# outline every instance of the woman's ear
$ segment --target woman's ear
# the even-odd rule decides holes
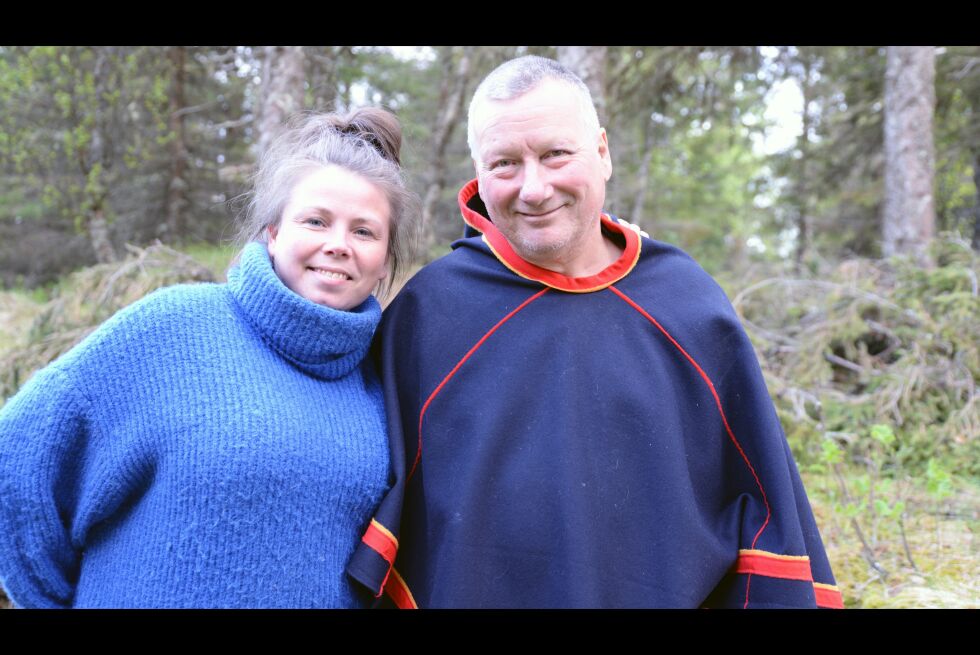
[[[274,258],[278,228],[278,224],[273,225],[270,225],[266,228],[268,237],[267,240],[267,248],[271,259]]]

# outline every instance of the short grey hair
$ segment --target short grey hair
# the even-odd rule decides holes
[[[384,191],[390,207],[389,241],[387,255],[389,274],[381,282],[377,294],[383,298],[389,293],[396,277],[410,266],[418,249],[421,215],[417,196],[407,189],[400,169],[401,127],[395,115],[381,109],[366,107],[344,114],[300,114],[291,118],[285,130],[270,146],[259,160],[252,191],[248,194],[237,241],[239,248],[252,241],[268,243],[268,229],[279,224],[294,187],[305,176],[321,167],[336,166],[361,176]]]
[[[528,55],[505,62],[492,71],[477,88],[470,103],[468,113],[468,143],[471,155],[475,161],[479,161],[474,120],[476,108],[488,100],[505,101],[519,97],[534,89],[545,80],[550,79],[565,83],[577,91],[581,114],[586,128],[598,132],[600,128],[598,116],[588,87],[578,76],[555,60],[533,55]]]

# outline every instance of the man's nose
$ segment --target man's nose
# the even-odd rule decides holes
[[[520,193],[520,199],[525,203],[531,205],[538,205],[547,200],[551,193],[551,188],[547,178],[547,174],[538,163],[532,162],[524,165],[523,170],[523,178]]]

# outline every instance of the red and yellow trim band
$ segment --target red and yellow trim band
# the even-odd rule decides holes
[[[837,586],[813,581],[809,557],[805,556],[782,555],[761,550],[751,549],[741,549],[734,570],[737,574],[760,575],[773,578],[810,582],[813,586],[817,607],[840,609],[844,608],[841,592]]]
[[[482,233],[484,241],[498,260],[511,271],[524,278],[541,283],[558,290],[575,293],[588,293],[604,289],[620,280],[630,273],[638,261],[640,255],[641,241],[637,233],[612,220],[606,215],[601,215],[601,221],[604,228],[621,236],[626,244],[624,251],[616,261],[595,275],[577,278],[570,277],[538,266],[527,261],[519,256],[504,236],[490,220],[468,207],[467,203],[478,194],[478,181],[474,179],[462,188],[458,196],[459,205],[464,221],[471,227]]]
[[[844,609],[844,605],[842,595],[839,589],[836,585],[832,585],[813,582],[817,606],[832,609]]]
[[[398,541],[391,531],[374,519],[372,518],[370,523],[362,538],[362,542],[378,553],[389,565],[393,565],[397,554],[398,546]]]
[[[396,570],[392,567],[391,575],[385,590],[397,608],[402,609],[420,609],[404,580]]]
[[[812,581],[809,559],[807,556],[796,556],[780,555],[761,550],[747,549],[741,549],[735,568],[736,573],[755,574],[782,579]]]

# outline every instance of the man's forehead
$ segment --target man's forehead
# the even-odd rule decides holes
[[[535,107],[542,106],[563,114],[577,115],[581,111],[574,97],[575,89],[568,84],[558,80],[546,79],[528,91],[512,98],[502,99],[484,98],[477,102],[474,113],[477,122],[485,122],[500,114],[511,113],[521,111],[533,111]]]
[[[532,135],[540,139],[584,140],[587,136],[586,121],[579,103],[574,95],[575,91],[567,84],[549,79],[521,96],[505,100],[486,99],[476,107],[472,117],[475,135],[482,148],[508,140],[511,132],[526,136]]]

